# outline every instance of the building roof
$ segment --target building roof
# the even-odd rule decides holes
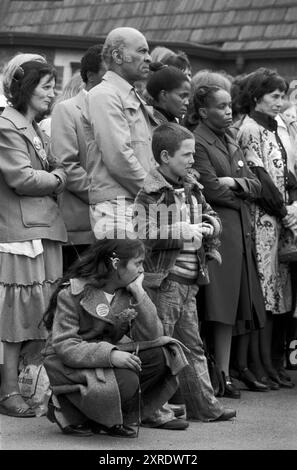
[[[225,51],[245,51],[275,49],[297,49],[297,0],[71,0],[33,1],[0,0],[0,32],[45,34],[85,37],[93,37],[104,36],[112,29],[119,26],[130,26],[141,30],[149,41],[172,42],[182,42],[212,46]]]

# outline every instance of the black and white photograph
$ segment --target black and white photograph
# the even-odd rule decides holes
[[[297,0],[0,0],[0,449],[12,464],[22,463],[26,452],[46,451],[44,463],[59,463],[61,453],[69,464],[135,469],[147,465],[220,465],[257,464],[261,450],[267,465],[284,463],[277,451],[297,451]]]

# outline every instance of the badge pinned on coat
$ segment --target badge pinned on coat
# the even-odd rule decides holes
[[[41,150],[42,148],[42,142],[40,138],[36,136],[33,139],[33,143],[35,148],[37,149],[35,150]]]
[[[41,160],[46,161],[47,159],[47,154],[44,148],[43,149],[43,144],[40,138],[36,136],[33,139],[33,144]]]
[[[39,155],[42,160],[46,160],[47,159],[47,155],[45,150],[43,149],[42,148],[39,152]]]
[[[96,312],[99,317],[106,317],[108,315],[109,311],[109,306],[105,304],[98,304],[96,307]]]

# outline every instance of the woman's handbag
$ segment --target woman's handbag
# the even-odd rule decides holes
[[[38,340],[34,341],[29,341],[22,347],[20,355],[18,383],[21,395],[26,402],[35,412],[36,416],[42,416],[46,414],[49,400],[51,393],[49,379],[43,364],[42,350],[45,342],[44,340]]]
[[[38,417],[46,414],[47,410],[48,402],[51,394],[50,387],[49,379],[46,372],[45,368],[42,364],[38,365],[34,364],[30,364],[24,365],[21,368],[18,379],[18,383],[21,395],[26,402],[35,412]]]
[[[284,233],[281,236],[279,242],[278,256],[280,262],[285,263],[296,262],[297,260],[297,239],[296,237],[290,229],[286,229]]]

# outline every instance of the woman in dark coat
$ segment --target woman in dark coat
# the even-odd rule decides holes
[[[215,358],[225,380],[225,396],[239,398],[240,393],[229,376],[229,368],[232,332],[235,326],[240,339],[236,358],[241,379],[253,390],[268,390],[264,384],[259,383],[247,368],[247,353],[249,341],[248,333],[252,325],[263,328],[265,315],[262,294],[258,280],[251,236],[251,226],[249,208],[249,201],[259,195],[261,190],[260,183],[247,167],[242,153],[228,128],[232,122],[231,98],[227,90],[214,86],[198,88],[194,94],[190,112],[187,119],[187,124],[194,132],[196,144],[195,168],[199,171],[207,200],[220,217],[223,228],[220,249],[223,261],[221,265],[213,263],[209,265],[210,283],[203,288],[205,308],[205,320],[210,323],[213,336]]]

